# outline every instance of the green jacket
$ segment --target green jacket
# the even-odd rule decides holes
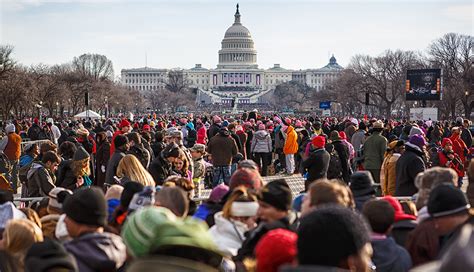
[[[384,159],[384,155],[386,151],[387,147],[387,139],[381,135],[381,132],[373,132],[371,136],[366,139],[363,145],[363,149],[364,167],[366,169],[380,169]]]

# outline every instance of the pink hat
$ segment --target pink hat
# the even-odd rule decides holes
[[[302,122],[299,120],[297,120],[295,124],[295,127],[303,127]]]
[[[258,130],[265,130],[265,125],[262,123],[261,122],[258,126]]]
[[[276,124],[280,124],[282,121],[279,117],[275,116],[274,119],[273,119]]]
[[[288,126],[289,125],[292,123],[291,119],[287,117],[286,119],[285,117],[285,122]]]

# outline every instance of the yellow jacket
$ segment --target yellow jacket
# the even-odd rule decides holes
[[[283,151],[285,155],[292,154],[296,154],[298,151],[297,134],[293,127],[292,126],[288,126],[286,134],[287,134],[287,136],[283,150]]]

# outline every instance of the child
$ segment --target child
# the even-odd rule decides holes
[[[205,145],[201,144],[194,144],[194,145],[190,150],[193,161],[193,175],[192,179],[194,183],[195,187],[195,197],[200,197],[201,189],[201,184],[206,172],[206,168],[205,163],[202,157],[206,154],[205,149]]]

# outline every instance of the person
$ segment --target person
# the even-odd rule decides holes
[[[56,153],[52,151],[47,151],[44,155],[41,162],[33,162],[28,172],[27,177],[28,196],[33,197],[48,196],[49,192],[55,187],[55,182],[56,178],[54,173],[56,172],[58,166],[61,161],[60,157]]]
[[[474,159],[471,159],[467,170],[468,180],[468,186],[466,192],[468,198],[470,203],[470,205],[474,207]]]
[[[334,130],[330,132],[330,136],[329,139],[337,154],[338,155],[341,167],[342,175],[342,180],[348,184],[349,182],[351,171],[352,173],[349,163],[349,150],[347,146],[343,144],[339,135],[338,131]]]
[[[35,271],[40,272],[57,271],[74,272],[78,271],[77,264],[73,256],[66,251],[63,245],[56,241],[50,239],[46,239],[43,241],[34,243],[27,252],[24,260],[26,271]]]
[[[394,222],[395,211],[388,201],[380,200],[370,200],[363,207],[362,213],[367,220],[372,230],[371,235],[371,243],[373,250],[372,260],[377,270],[381,272],[400,271],[400,272],[407,271],[412,267],[411,259],[409,253],[402,247],[397,244],[394,239],[388,236]]]
[[[255,222],[258,206],[259,208],[256,195],[248,191],[246,187],[239,187],[234,190],[225,203],[222,211],[215,214],[215,225],[210,228],[209,232],[214,241],[224,256],[231,257],[237,255],[238,248],[240,248],[245,237],[245,233],[256,226]]]
[[[145,186],[155,186],[155,183],[151,175],[143,166],[139,160],[135,156],[131,154],[126,154],[120,161],[117,168],[116,174],[119,179],[120,177],[121,184],[123,184],[130,181],[134,181],[142,184]]]
[[[257,164],[260,170],[262,176],[264,177],[268,175],[268,167],[271,162],[272,142],[270,135],[266,130],[264,124],[260,124],[258,127],[258,131],[254,132],[254,136],[252,139],[251,148],[251,152],[253,155],[253,159]]]
[[[258,243],[255,250],[256,262],[256,271],[262,271],[275,272],[279,271],[279,268],[285,265],[292,264],[296,258],[297,252],[296,246],[298,237],[296,233],[283,229],[276,229],[270,231],[262,237],[262,238]]]
[[[346,184],[341,182],[342,181],[335,180],[319,179],[312,183],[309,187],[306,194],[303,199],[303,202],[301,206],[301,216],[304,216],[312,211],[317,208],[329,205],[338,205],[352,209],[355,207],[354,199],[353,198],[352,193]]]
[[[128,137],[130,147],[127,153],[127,154],[131,154],[135,156],[141,163],[145,169],[147,169],[150,163],[151,158],[151,154],[149,152],[144,146],[142,142],[142,137],[137,132],[134,132],[127,134],[127,139]]]
[[[192,179],[195,186],[195,196],[200,198],[201,192],[202,183],[206,173],[206,164],[203,158],[204,155],[206,155],[206,151],[205,150],[206,146],[203,144],[194,144],[194,146],[190,148],[191,155],[193,159],[193,166],[194,168],[193,175]]]
[[[207,134],[206,129],[204,125],[200,119],[198,119],[198,121],[196,123],[197,136],[196,143],[206,145],[207,143]]]
[[[72,240],[63,244],[67,251],[75,257],[80,272],[95,271],[114,271],[118,269],[125,263],[126,257],[126,247],[120,236],[103,231],[106,225],[107,213],[107,204],[102,189],[95,187],[88,188],[86,187],[77,190],[74,194],[68,197],[63,204],[63,209],[66,215],[65,222],[67,230]]]
[[[193,216],[194,218],[202,220],[206,222],[209,227],[212,227],[215,223],[214,219],[214,215],[218,212],[222,210],[225,201],[229,195],[229,186],[222,183],[217,186],[213,188],[207,200],[203,201],[198,207],[196,211]]]
[[[189,148],[191,148],[196,143],[197,139],[197,132],[192,121],[190,121],[185,125],[185,129],[187,130],[186,142],[185,146]]]
[[[424,147],[426,146],[426,142],[423,136],[419,135],[413,135],[405,145],[406,148],[404,153],[400,157],[397,162],[396,167],[396,185],[395,196],[412,196],[418,191],[415,185],[414,181],[417,174],[425,170],[425,163],[423,159],[424,151]]]
[[[40,134],[42,129],[41,128],[39,125],[39,121],[38,118],[34,118],[33,123],[30,128],[29,128],[27,133],[28,137],[31,141],[35,141],[39,140],[39,134]]]
[[[403,153],[405,148],[403,140],[396,140],[391,142],[390,142],[384,156],[384,160],[381,167],[380,180],[380,184],[382,191],[382,196],[391,195],[395,195],[396,185],[396,165],[398,160]]]
[[[442,143],[442,149],[436,155],[435,162],[433,162],[433,166],[437,166],[451,168],[457,173],[458,177],[458,183],[464,176],[464,165],[461,160],[458,154],[453,151],[453,144],[450,138],[443,138]]]
[[[164,140],[163,131],[158,131],[156,132],[155,133],[155,141],[152,142],[151,146],[153,153],[155,156],[155,158],[160,156],[161,152],[166,146],[166,145],[164,142]]]
[[[211,154],[214,171],[214,176],[213,187],[217,186],[221,181],[228,185],[231,175],[231,166],[233,157],[237,154],[238,151],[236,142],[230,135],[229,131],[226,127],[222,127],[219,131],[215,136],[211,138],[207,147],[207,152]]]
[[[155,181],[156,185],[162,185],[165,179],[170,176],[174,174],[172,170],[172,164],[176,161],[179,156],[179,151],[180,149],[178,145],[174,143],[169,143],[165,148],[152,162],[149,167],[149,171]]]
[[[10,255],[19,261],[16,267],[17,271],[24,271],[24,262],[25,256],[28,250],[34,243],[38,242],[42,242],[44,239],[41,229],[37,225],[31,221],[27,219],[12,219],[7,222],[5,229],[3,233],[3,237],[2,241],[4,250]]]
[[[119,124],[119,130],[115,131],[112,137],[110,151],[110,155],[113,156],[116,147],[115,142],[115,138],[119,135],[124,135],[128,133],[130,131],[131,127],[130,123],[128,120],[124,119],[122,119]],[[107,182],[110,180],[106,179],[106,183]]]
[[[27,178],[28,171],[29,171],[31,166],[35,160],[37,160],[40,153],[38,145],[36,143],[34,144],[28,144],[25,148],[25,154],[20,157],[19,164],[19,182],[20,180],[22,186],[21,189],[21,197],[28,197],[27,186],[28,179]]]
[[[355,202],[355,206],[358,211],[362,211],[364,204],[368,201],[375,198],[376,192],[374,188],[374,181],[370,172],[368,171],[358,171],[351,175],[350,180],[350,188],[352,192]]]
[[[19,170],[18,166],[21,153],[21,143],[22,139],[15,131],[15,124],[9,124],[5,127],[5,131],[8,136],[4,137],[0,143],[0,150],[5,154],[9,161],[11,165],[12,169],[10,176],[10,183],[13,190],[16,194],[17,190],[19,177]]]
[[[238,252],[237,256],[233,257],[235,261],[242,261],[248,257],[254,257],[254,253],[255,247],[260,239],[269,231],[274,229],[281,228],[289,230],[292,230],[289,214],[290,208],[291,210],[292,197],[291,191],[288,185],[284,179],[278,179],[270,182],[265,185],[258,195],[258,202],[259,206],[257,212],[257,216],[260,223],[256,228],[249,232],[247,236]]]
[[[373,123],[372,134],[365,140],[363,148],[364,148],[363,159],[364,169],[371,173],[373,178],[376,183],[380,183],[380,172],[382,164],[387,147],[387,140],[384,136],[380,135],[383,130],[383,122],[379,120]]]
[[[466,222],[470,218],[469,211],[470,206],[463,192],[452,184],[440,184],[431,191],[428,202],[428,211],[430,217],[417,226],[409,235],[407,243],[407,248],[412,258],[414,267],[437,259],[441,249],[449,236],[454,230]]]
[[[328,206],[313,211],[302,218],[297,234],[298,235],[297,246],[297,257],[298,263],[296,267],[290,266],[285,267],[280,271],[337,271],[341,270],[364,271],[368,271],[371,266],[371,262],[372,248],[370,243],[369,228],[366,222],[360,215],[344,207]]]
[[[96,163],[95,170],[96,168],[96,177],[93,184],[101,188],[104,188],[104,184],[106,180],[106,170],[110,156],[110,143],[107,136],[106,132],[98,132],[96,135],[96,140],[98,148],[97,148],[95,164]]]
[[[291,126],[291,121],[287,120],[290,122],[286,128],[286,137],[285,144],[283,148],[283,153],[285,154],[285,158],[286,170],[288,175],[293,175],[295,170],[295,160],[294,155],[298,152],[297,133],[294,128],[295,127]]]
[[[273,131],[274,137],[274,151],[278,157],[278,161],[280,162],[282,170],[285,169],[285,156],[283,152],[283,150],[285,143],[286,137],[286,133],[284,133],[281,119],[275,115],[274,120],[275,124],[276,124]]]
[[[60,217],[63,213],[62,206],[65,200],[68,196],[72,195],[73,192],[67,189],[60,187],[56,187],[49,192],[48,199],[48,204],[46,210],[48,213],[40,218],[41,228],[43,232],[44,237],[51,239],[55,239],[55,233],[56,227]]]
[[[330,155],[325,149],[326,141],[325,137],[321,136],[316,136],[311,140],[311,144],[313,148],[310,153],[308,158],[302,162],[303,168],[307,170],[307,175],[305,183],[305,191],[307,191],[311,183],[319,179],[323,179],[327,177],[327,173],[329,166],[330,159]]]
[[[188,160],[187,156],[186,156],[184,151],[180,149],[179,152],[178,156],[174,162],[173,165],[173,172],[178,175],[189,180],[190,181],[192,181],[192,174],[190,170],[189,171],[189,166],[190,162]]]
[[[158,207],[163,207],[168,209],[172,212],[178,217],[184,218],[188,215],[189,209],[189,199],[186,192],[180,187],[174,186],[176,187],[164,187],[156,193],[155,197],[155,201],[154,205]]]
[[[451,141],[453,146],[453,152],[458,155],[463,165],[466,163],[467,158],[466,158],[469,152],[469,151],[465,143],[461,138],[461,129],[458,127],[453,127],[452,130],[452,134],[450,138]],[[459,177],[458,186],[460,188],[461,188],[463,183],[462,178]]]
[[[53,118],[48,118],[46,121],[47,126],[49,126],[51,130],[53,138],[53,143],[59,146],[58,141],[61,135],[61,132],[58,126],[55,125],[54,122]]]
[[[90,156],[88,152],[81,146],[75,152],[73,157],[68,166],[66,166],[64,172],[61,177],[58,177],[57,186],[69,189],[70,190],[74,190],[80,187],[85,186],[91,186],[92,184],[90,165]]]
[[[388,195],[383,197],[382,200],[387,201],[391,205],[394,210],[394,222],[390,231],[390,235],[395,241],[399,246],[405,247],[408,235],[412,230],[416,228],[417,224],[415,215],[407,214],[403,209],[401,203],[397,199],[392,196]]]
[[[114,151],[107,164],[106,171],[105,184],[108,185],[116,184],[118,182],[115,178],[119,162],[124,156],[125,158],[126,153],[129,149],[129,143],[128,139],[125,135],[119,134],[113,138],[114,146]],[[112,150],[112,145],[111,148]]]
[[[464,142],[466,146],[468,149],[472,147],[473,139],[470,129],[470,125],[471,121],[468,119],[464,119],[462,123],[462,126],[461,124],[459,125],[461,128],[461,138]]]

